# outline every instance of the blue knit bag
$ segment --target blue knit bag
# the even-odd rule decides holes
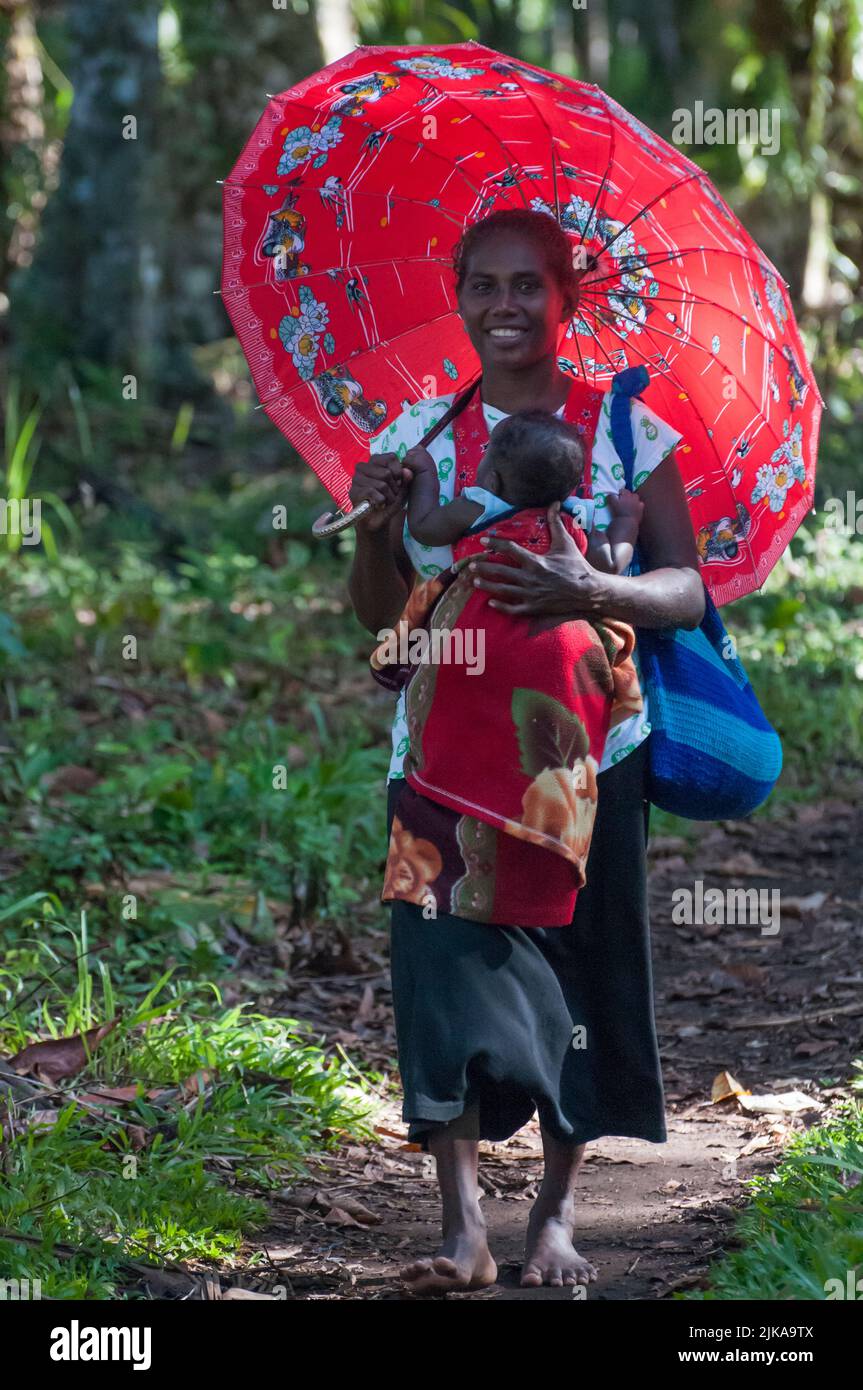
[[[637,657],[649,708],[649,800],[661,809],[694,820],[734,819],[747,816],[765,801],[777,781],[782,767],[781,739],[766,718],[705,585],[705,614],[699,628],[637,629]],[[623,465],[627,489],[633,488],[634,452],[630,400],[644,390],[649,380],[647,369],[641,365],[615,375],[610,406],[612,440]],[[629,573],[640,573],[643,567],[638,550]]]

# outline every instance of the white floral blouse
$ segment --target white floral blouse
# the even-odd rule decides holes
[[[623,467],[612,442],[609,411],[610,399],[608,393],[603,401],[592,450],[592,488],[595,505],[594,527],[605,530],[612,519],[606,496],[624,486]],[[673,450],[682,436],[638,400],[631,401],[635,453],[634,488],[639,488],[663,459]],[[371,441],[371,453],[394,452],[403,457],[443,415],[454,399],[452,394],[419,402],[405,410]],[[609,733],[599,771],[605,771],[635,749],[650,733],[649,713],[645,696],[643,710],[622,722]],[[455,454],[453,429],[451,424],[432,441],[429,450],[437,466],[441,504],[454,498]],[[450,546],[433,547],[419,544],[410,534],[405,519],[404,544],[416,571],[425,578],[434,576],[452,564],[452,551]],[[392,754],[387,781],[403,777],[403,760],[410,742],[405,719],[405,691],[398,698],[392,732]],[[483,407],[489,432],[505,417],[505,413],[489,405]]]

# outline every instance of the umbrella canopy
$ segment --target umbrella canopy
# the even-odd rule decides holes
[[[465,227],[502,208],[527,207],[554,216],[572,239],[576,266],[584,269],[578,311],[562,331],[558,357],[562,369],[604,388],[617,370],[644,363],[652,376],[644,401],[684,435],[677,451],[706,583],[720,605],[759,587],[812,504],[821,399],[804,352],[783,280],[699,168],[593,85],[562,78],[471,42],[433,47],[361,47],[291,89],[272,98],[224,186],[223,300],[249,363],[262,406],[343,507],[354,468],[379,429],[416,400],[457,390],[475,378],[480,366],[457,313],[451,250]]]

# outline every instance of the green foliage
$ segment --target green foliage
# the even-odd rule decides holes
[[[307,534],[324,494],[264,416],[217,297],[218,190],[271,89],[279,92],[320,64],[313,7],[277,11],[239,0],[214,12],[210,0],[176,0],[162,7],[151,115],[173,138],[136,143],[137,182],[151,194],[138,211],[132,197],[80,212],[92,244],[114,228],[127,270],[154,255],[160,285],[116,310],[77,289],[99,280],[70,216],[33,271],[47,283],[38,369],[6,386],[2,496],[13,503],[36,491],[48,510],[40,549],[0,536],[0,879],[0,1048],[10,1052],[36,1036],[62,1036],[127,1011],[88,1065],[87,1083],[140,1081],[135,1123],[166,1131],[145,1153],[146,1183],[117,1175],[130,1141],[120,1113],[106,1131],[72,1098],[45,1131],[29,1128],[11,1145],[0,1224],[38,1235],[42,1246],[0,1243],[3,1272],[42,1274],[49,1297],[110,1297],[123,1286],[122,1258],[147,1250],[161,1257],[228,1257],[262,1211],[251,1191],[221,1186],[218,1171],[261,1185],[267,1161],[292,1165],[352,1120],[339,1075],[292,1022],[223,1007],[218,990],[235,966],[236,939],[270,947],[288,931],[346,932],[376,918],[384,845],[384,781],[391,705],[367,676],[368,641],[348,613],[344,584],[352,538],[314,547]],[[801,322],[826,402],[816,493],[818,506],[857,488],[863,441],[861,122],[863,91],[852,62],[862,28],[853,0],[781,0],[732,13],[727,6],[596,5],[590,19],[563,0],[362,1],[355,10],[361,43],[443,43],[473,37],[514,56],[600,83],[667,139],[677,106],[778,108],[783,138],[775,157],[727,143],[687,151],[711,176],[800,297],[808,265],[826,265],[827,296],[811,295]],[[783,738],[786,768],[766,816],[794,800],[855,785],[863,762],[863,570],[860,537],[838,535],[814,514],[761,591],[724,613],[760,699]],[[809,1297],[829,1265],[859,1262],[859,1220],[843,1175],[859,1175],[857,1117],[761,1190],[751,1218],[755,1252],[715,1287],[784,1290],[750,1296]],[[26,264],[58,192],[52,151],[67,135],[81,37],[64,10],[37,13],[31,67],[44,94],[6,122],[11,132],[41,121],[45,139],[9,141],[2,176],[6,263],[27,287]],[[206,1102],[163,1106],[146,1092],[182,1082],[201,1068],[219,1077]],[[58,343],[78,347],[88,330],[95,357],[107,332],[118,334],[123,361],[57,361]],[[146,345],[131,398],[123,374]],[[137,885],[138,915],[122,915],[128,885]],[[51,1247],[60,1240],[89,1252],[61,1259]],[[51,291],[51,274],[63,267],[68,299]],[[123,58],[105,42],[105,70],[121,70]],[[286,506],[288,528],[273,531],[274,506]],[[0,68],[5,116],[12,67]],[[116,130],[92,130],[113,152]],[[88,910],[72,928],[64,904]],[[61,179],[59,205],[75,182]]]
[[[325,1056],[305,1025],[289,1019],[263,1016],[246,1007],[224,1008],[218,987],[171,981],[169,972],[143,990],[121,988],[116,995],[107,963],[94,964],[85,922],[68,932],[75,955],[62,959],[41,933],[45,921],[18,903],[20,944],[6,955],[0,975],[0,1053],[13,1054],[37,1033],[60,1038],[119,1016],[119,1022],[78,1075],[45,1088],[53,1108],[33,1114],[40,1101],[19,1103],[4,1158],[4,1181],[0,1190],[0,1277],[41,1279],[43,1296],[58,1298],[114,1298],[135,1281],[126,1268],[130,1260],[156,1263],[189,1258],[222,1261],[236,1254],[244,1238],[267,1216],[263,1194],[305,1170],[304,1155],[334,1145],[341,1137],[367,1135],[372,1098],[353,1066]],[[129,1099],[98,1098],[102,1088],[131,1087]],[[71,1259],[55,1247],[72,1247]],[[56,1105],[57,1089],[67,1097]]]
[[[713,1267],[709,1291],[678,1296],[703,1300],[822,1300],[837,1293],[830,1280],[838,1280],[844,1291],[849,1271],[856,1280],[863,1268],[863,1110],[857,1103],[844,1106],[835,1121],[793,1138],[776,1173],[754,1179],[747,1185],[753,1201],[738,1222],[736,1234],[744,1247]]]
[[[343,604],[322,598],[304,546],[297,567],[274,572],[222,544],[209,557],[189,553],[173,578],[125,546],[115,575],[82,556],[64,555],[49,569],[34,564],[6,569],[9,612],[0,633],[0,662],[5,666],[6,694],[13,704],[0,797],[0,820],[9,848],[21,857],[21,872],[10,876],[7,892],[24,894],[46,881],[62,888],[151,869],[187,868],[190,854],[200,857],[209,871],[247,876],[253,844],[255,885],[289,904],[292,916],[338,917],[368,893],[383,850],[385,749],[372,745],[361,708],[330,713],[331,672],[340,666],[348,683],[356,660],[356,633],[346,620]],[[60,796],[52,790],[52,779],[66,767],[89,768],[93,785],[74,783]],[[137,658],[124,660],[128,637],[135,634]]]
[[[20,380],[14,376],[7,387],[5,405],[3,473],[0,477],[0,496],[3,508],[3,535],[6,548],[13,553],[18,552],[22,544],[42,543],[48,556],[56,561],[57,547],[52,529],[41,516],[41,506],[46,501],[62,520],[69,536],[74,540],[79,535],[79,527],[68,507],[56,493],[34,486],[33,472],[42,441],[37,432],[42,407],[35,403],[22,419],[20,401]],[[34,512],[37,505],[40,512],[38,518]]]
[[[863,756],[863,544],[827,527],[805,524],[761,591],[724,613],[727,625],[737,640],[739,653],[765,711],[782,736],[786,766],[779,787],[798,794],[806,788],[811,796],[823,795],[827,787],[858,780]]]

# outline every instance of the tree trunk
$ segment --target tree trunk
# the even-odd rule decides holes
[[[137,317],[141,301],[141,221],[139,199],[155,137],[159,79],[157,36],[158,0],[139,0],[133,5],[118,5],[112,0],[70,0],[67,16],[70,77],[74,86],[74,100],[64,146],[58,187],[47,203],[33,264],[22,276],[12,277],[10,314],[15,354],[37,375],[62,358],[73,363],[82,358],[135,373],[144,370],[153,344],[140,334]]]

